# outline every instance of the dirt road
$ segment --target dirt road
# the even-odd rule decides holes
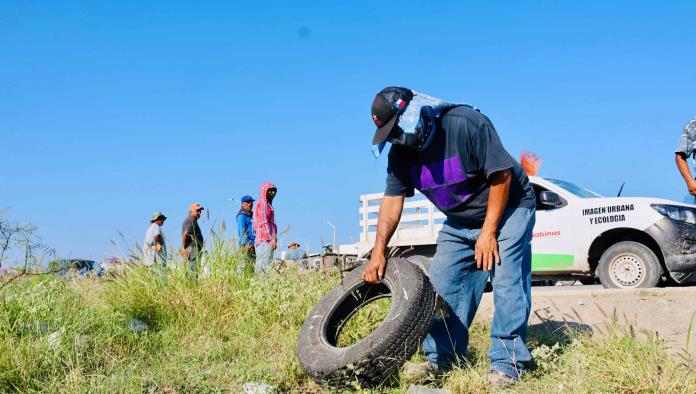
[[[683,287],[625,290],[613,290],[598,288],[594,286],[569,286],[558,288],[549,288],[541,287],[533,288],[533,301],[530,325],[544,324],[551,327],[567,322],[572,326],[592,329],[593,335],[602,335],[608,332],[608,327],[614,322],[620,326],[627,327],[632,326],[636,332],[645,335],[657,332],[660,338],[664,339],[671,353],[678,353],[684,349],[690,334],[690,352],[696,352],[696,287]],[[485,293],[476,318],[490,320],[493,314],[492,293]]]

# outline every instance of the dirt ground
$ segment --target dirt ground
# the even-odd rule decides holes
[[[675,354],[684,351],[688,341],[691,353],[696,352],[696,287],[683,287],[625,290],[601,289],[594,286],[568,286],[564,287],[541,287],[533,288],[532,297],[532,309],[529,325],[538,325],[550,331],[566,322],[570,327],[590,329],[594,335],[605,335],[612,324],[628,328],[632,327],[638,335],[657,335],[665,341],[671,354]],[[485,293],[476,318],[490,320],[493,315],[493,300],[492,293]]]

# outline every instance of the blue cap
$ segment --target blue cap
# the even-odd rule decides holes
[[[246,195],[241,198],[241,202],[253,202],[254,200],[250,195]]]

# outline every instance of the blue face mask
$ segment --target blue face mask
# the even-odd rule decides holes
[[[407,133],[399,126],[395,127],[394,135],[390,138],[390,142],[394,145],[400,145],[421,151],[425,150],[431,143],[437,129],[437,119],[442,111],[438,111],[430,106],[424,106],[420,108],[420,116],[413,133]]]
[[[455,104],[413,91],[414,96],[404,111],[400,116],[392,136],[387,141],[395,145],[405,146],[420,151],[427,149],[437,131],[438,118],[445,112],[452,108],[464,104]],[[373,146],[373,154],[378,158],[387,142]]]

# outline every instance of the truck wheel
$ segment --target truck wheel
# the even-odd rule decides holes
[[[310,312],[305,321],[298,340],[297,353],[301,366],[311,378],[322,384],[327,384],[335,388],[349,388],[355,383],[364,388],[379,384],[398,370],[401,365],[414,354],[429,329],[435,306],[435,292],[427,277],[418,267],[404,259],[392,258],[388,263],[382,283],[370,286],[361,280],[363,265],[348,273],[341,284],[325,295]],[[391,307],[386,318],[377,329],[359,341],[348,347],[337,347],[339,335],[344,324],[363,306],[382,297],[392,297]]]
[[[644,288],[655,287],[659,282],[662,270],[658,259],[651,249],[641,243],[630,241],[624,241],[615,244],[608,248],[601,256],[598,267],[598,274],[601,284],[606,288]]]

